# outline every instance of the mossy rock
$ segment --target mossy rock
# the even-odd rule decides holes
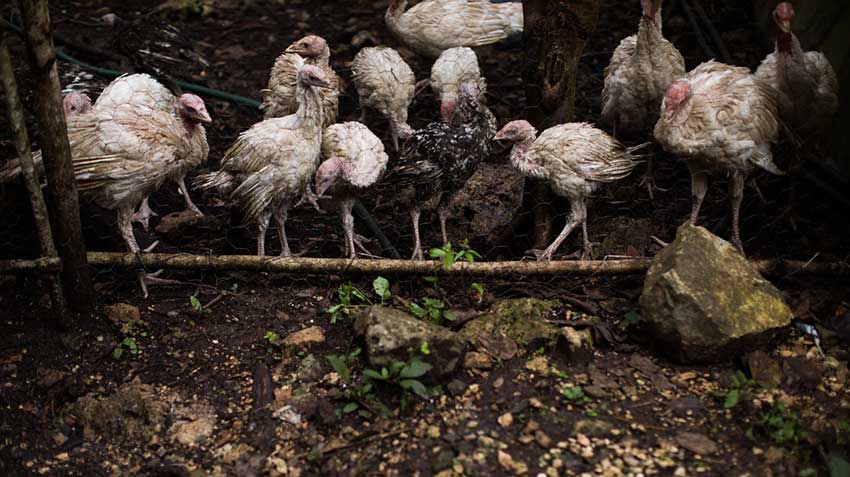
[[[466,324],[460,332],[461,336],[474,344],[481,334],[498,335],[505,336],[511,339],[521,347],[526,349],[542,345],[551,345],[555,343],[560,331],[558,327],[545,321],[545,316],[561,306],[560,302],[556,300],[542,300],[529,298],[500,300],[496,302],[482,315]]]

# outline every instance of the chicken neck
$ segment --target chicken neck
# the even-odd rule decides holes
[[[535,135],[531,135],[522,141],[514,144],[510,157],[511,164],[524,175],[539,178],[543,177],[544,173],[543,169],[537,164],[530,160],[529,151],[531,147],[536,139]]]

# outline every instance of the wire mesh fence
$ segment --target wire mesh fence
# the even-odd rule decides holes
[[[197,176],[215,172],[239,133],[262,120],[259,112],[211,98],[205,98],[213,122],[207,127],[208,158],[180,164],[165,148],[193,147],[186,119],[179,114],[179,92],[151,82],[130,83],[127,76],[108,85],[71,63],[61,62],[66,98],[81,94],[90,95],[95,116],[83,113],[84,120],[73,119],[77,111],[68,111],[72,147],[91,160],[78,163],[85,238],[89,251],[125,251],[132,240],[143,250],[156,242],[155,252],[208,256],[257,254],[257,226],[237,207],[232,207],[229,194],[218,190],[202,191],[191,186]],[[555,233],[564,225],[569,209],[568,200],[552,196],[542,204],[530,193],[531,183],[506,162],[507,147],[496,145],[450,206],[447,237],[456,249],[465,242],[487,261],[527,260],[534,243],[534,209],[547,206],[555,211]],[[649,257],[658,249],[651,236],[669,240],[690,209],[689,175],[677,160],[656,149],[656,180],[664,189],[651,201],[639,183],[640,169],[627,179],[599,190],[590,204],[589,230],[596,258],[612,260]],[[748,247],[755,244],[761,257],[790,255],[788,232],[780,212],[790,183],[784,179],[758,179],[764,199],[757,193],[747,193],[742,220]],[[286,230],[292,251],[304,257],[342,258],[347,256],[342,225],[339,216],[339,201],[321,199],[322,213],[304,205],[290,209]],[[478,57],[485,102],[501,124],[522,117],[527,106],[518,74],[522,61],[519,46],[502,47],[508,53]],[[392,183],[357,194],[359,199],[391,246],[403,257],[409,256],[414,240],[408,207],[399,201]],[[405,53],[416,79],[432,78],[432,88],[421,88],[403,109],[413,130],[450,117],[456,105],[450,86],[435,83],[430,63]],[[5,207],[1,248],[4,258],[36,258],[32,220],[18,184],[7,183],[0,194]],[[594,50],[586,53],[578,66],[577,118],[593,120],[599,108],[600,77],[615,39],[607,40],[613,44],[592,43]],[[364,94],[358,94],[349,61],[359,49],[351,45],[342,57],[331,56],[331,65],[341,79],[338,122],[360,119]],[[400,130],[389,110],[365,117],[364,122],[383,142],[390,168],[400,159],[392,138]],[[705,224],[722,237],[728,234],[727,204],[724,196],[710,191]],[[426,250],[443,246],[436,210],[429,208],[421,218],[422,243]],[[359,216],[353,225],[357,234],[371,240],[364,244],[369,256],[391,258],[393,254]],[[143,128],[159,128],[174,137],[155,147],[139,144]],[[581,234],[575,234],[559,249],[561,259],[581,248]],[[281,253],[273,224],[265,247],[268,255]],[[137,156],[131,163],[117,156],[130,150]],[[102,136],[90,136],[94,116]],[[263,77],[272,65],[273,56],[264,59]],[[145,197],[150,210],[138,208]],[[528,275],[518,271],[514,277],[519,281]],[[271,144],[270,149],[280,154],[281,149]],[[204,214],[193,213],[193,204]],[[187,187],[179,186],[185,175]],[[104,186],[107,176],[113,183]],[[784,240],[765,240],[779,236]]]

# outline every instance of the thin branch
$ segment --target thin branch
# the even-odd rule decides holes
[[[445,269],[439,261],[387,260],[291,257],[263,257],[242,255],[210,256],[154,253],[148,254],[88,252],[88,261],[92,266],[131,269],[175,269],[205,271],[260,271],[280,273],[305,273],[320,274],[333,273],[427,275],[467,275],[489,277],[500,277],[528,275],[642,275],[648,270],[651,259],[639,259],[591,261],[545,261],[457,262]],[[842,262],[830,262],[812,263],[801,261],[776,259],[752,261],[753,265],[763,274],[785,277],[790,273],[831,276],[850,276],[850,265]]]

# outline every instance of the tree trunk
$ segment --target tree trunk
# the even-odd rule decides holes
[[[21,169],[31,204],[42,256],[41,262],[59,262],[58,255],[52,235],[49,217],[33,162],[28,135],[25,125],[24,112],[22,107],[12,66],[11,57],[8,46],[8,33],[0,29],[0,83],[5,94],[7,114],[14,136],[17,154],[20,159]],[[58,279],[57,274],[50,274],[44,278],[48,285],[52,303],[56,319],[63,323],[68,317],[65,297]]]
[[[573,120],[577,65],[585,45],[595,27],[601,0],[523,0],[525,60],[523,71],[527,104],[526,117],[539,130]],[[536,182],[533,187],[535,224],[534,237],[535,248],[543,248],[548,245],[553,229],[553,196],[547,184]]]
[[[66,296],[72,309],[79,312],[89,311],[93,304],[93,292],[82,235],[77,191],[60,92],[47,0],[19,0],[28,47],[36,100],[36,115],[41,131],[39,145],[43,153],[45,172],[48,184],[47,199],[54,236],[63,265],[61,276]]]

